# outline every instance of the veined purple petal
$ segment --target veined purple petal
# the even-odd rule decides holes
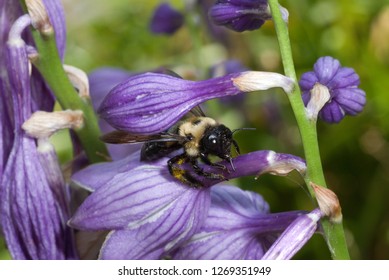
[[[159,259],[191,237],[201,225],[204,220],[210,204],[209,188],[196,189],[175,182],[170,175],[165,164],[158,163],[140,165],[137,159],[138,166],[134,166],[126,172],[116,174],[93,192],[79,208],[74,216],[69,222],[71,226],[88,231],[105,229],[113,230],[106,240],[102,248],[100,258],[105,259]]]
[[[285,213],[269,214],[267,204],[259,194],[248,191],[243,191],[236,187],[224,185],[213,186],[211,193],[211,206],[206,220],[204,224],[198,232],[175,253],[174,259],[260,259],[264,254],[267,249],[276,238],[277,234],[283,230],[297,217],[303,213],[298,211]]]
[[[149,222],[142,223],[139,227],[127,230],[117,230],[110,234],[102,247],[100,257],[102,259],[159,259],[168,254],[191,237],[200,227],[205,219],[210,202],[209,195],[209,189],[195,192],[188,192],[184,195],[180,197],[178,201],[169,207],[168,211],[163,211],[163,213],[158,213],[157,219],[153,219]]]
[[[282,234],[261,259],[266,260],[287,260],[292,258],[306,243],[312,236],[315,232],[318,226],[318,223],[322,216],[320,209],[316,209],[311,212],[307,214],[302,215],[295,220]]]
[[[72,177],[72,181],[77,185],[83,188],[92,192],[105,184],[115,176],[119,173],[124,173],[134,168],[139,165],[139,159],[140,157],[139,152],[135,152],[135,153],[118,160],[111,162],[107,162],[94,164],[87,167],[76,173]]]
[[[103,185],[96,189],[92,195],[88,197],[71,220],[70,224],[75,227],[86,230],[117,229],[135,228],[141,225],[136,223],[148,223],[162,215],[165,211],[169,212],[171,208],[182,203],[191,197],[195,197],[198,190],[176,183],[169,174],[166,166],[144,164],[122,173],[118,173]]]
[[[155,134],[166,130],[172,126],[183,116],[187,113],[194,107],[203,102],[211,99],[240,94],[244,92],[250,92],[260,90],[264,90],[275,87],[282,87],[287,93],[291,91],[293,87],[293,81],[289,78],[278,73],[266,72],[247,71],[245,72],[231,74],[221,77],[200,81],[189,81],[170,75],[154,73],[147,73],[133,76],[115,87],[111,91],[103,101],[98,111],[103,118],[115,128],[135,134]]]
[[[233,84],[232,78],[239,76],[238,74],[232,74],[224,77],[195,82],[182,79],[168,75],[152,73],[143,74],[134,76],[123,83],[115,87],[103,101],[98,111],[102,118],[114,127],[118,129],[140,134],[154,134],[166,130],[176,122],[192,108],[201,103],[207,100],[219,97],[237,94],[241,92]]]

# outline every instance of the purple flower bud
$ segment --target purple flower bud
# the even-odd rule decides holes
[[[206,188],[221,181],[202,178],[205,188],[193,188],[181,183],[169,174],[167,166],[168,157],[149,163],[139,162],[139,153],[134,153],[128,157],[117,161],[92,165],[74,175],[72,179],[75,184],[93,192],[79,208],[69,223],[73,227],[83,230],[89,231],[110,230],[100,252],[100,258],[107,259],[157,259],[170,254],[177,249],[195,233],[200,229],[206,218],[210,204],[210,188]],[[260,151],[234,158],[235,172],[223,173],[227,179],[266,172],[274,172],[282,174],[293,169],[302,170],[305,166],[304,161],[291,155],[280,154],[270,151]],[[212,167],[204,166],[204,171],[209,172]],[[212,172],[221,172],[219,169]]]
[[[151,20],[150,24],[150,28],[151,32],[158,34],[163,34],[172,35],[183,25],[184,19],[183,15],[178,11],[171,7],[171,5],[167,3],[161,3],[156,9]]]
[[[190,81],[164,74],[148,73],[133,76],[115,87],[111,91],[103,101],[98,111],[101,116],[111,125],[117,129],[126,131],[136,134],[154,134],[168,129],[173,125],[194,107],[201,103],[210,99],[236,95],[241,93],[267,89],[274,87],[281,87],[287,92],[291,91],[293,84],[292,80],[278,73],[248,71],[246,72],[236,73],[212,79],[200,81]]]
[[[267,250],[275,240],[278,234],[284,230],[298,217],[305,212],[297,211],[270,214],[268,205],[259,194],[249,191],[243,191],[236,187],[224,185],[219,185],[211,188],[211,206],[206,219],[203,225],[200,229],[191,239],[178,249],[174,256],[175,259],[224,259],[228,260],[237,259],[261,259]]]
[[[259,29],[266,21],[271,19],[271,15],[267,0],[218,0],[211,8],[209,12],[210,17],[216,25],[221,25],[238,32],[249,31]],[[285,8],[281,7],[282,16],[287,23],[288,20],[288,12]]]
[[[302,215],[295,220],[282,234],[266,253],[262,259],[267,260],[277,260],[275,259],[284,260],[291,259],[306,243],[312,236],[316,232],[318,225],[319,221],[323,215],[319,209],[316,209],[311,212],[307,214]]]
[[[330,99],[323,107],[319,113],[319,117],[324,121],[330,123],[338,123],[347,115],[357,115],[362,111],[366,102],[366,95],[364,91],[358,87],[360,82],[358,74],[351,68],[341,67],[340,62],[332,57],[326,56],[318,59],[314,66],[314,71],[304,73],[301,77],[299,83],[303,93],[302,97],[306,106],[311,98],[311,91],[314,87],[316,83],[318,83],[328,88],[330,95]]]
[[[271,19],[271,15],[268,9],[268,5],[266,0],[219,0],[212,7],[209,12],[209,15],[215,24],[225,26],[235,31],[240,32],[250,30],[254,30],[260,28],[265,22],[267,20]]]

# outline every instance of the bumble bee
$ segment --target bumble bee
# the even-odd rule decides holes
[[[216,156],[230,163],[232,170],[235,170],[232,160],[231,153],[231,145],[233,145],[239,155],[239,148],[237,143],[233,138],[233,133],[238,130],[231,131],[229,128],[213,119],[205,116],[198,105],[190,111],[185,117],[165,132],[153,135],[133,135],[123,131],[114,131],[105,135],[101,138],[104,142],[113,144],[126,143],[133,143],[144,142],[141,151],[140,161],[151,161],[156,160],[177,150],[183,147],[183,153],[175,156],[168,160],[168,170],[173,177],[186,184],[193,187],[202,187],[203,185],[200,181],[187,170],[181,167],[186,163],[190,164],[196,174],[211,179],[215,179],[224,180],[224,175],[216,173],[206,172],[197,164],[199,159],[207,165],[214,166],[226,170],[225,166],[220,164],[211,162],[209,155]]]

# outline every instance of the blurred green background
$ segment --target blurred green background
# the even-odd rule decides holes
[[[310,69],[319,57],[327,55],[340,59],[341,65],[354,68],[361,78],[361,88],[367,93],[367,104],[362,114],[356,117],[347,117],[337,125],[319,123],[318,130],[322,160],[328,185],[339,197],[343,212],[344,224],[351,257],[355,259],[389,259],[389,147],[388,143],[389,127],[389,60],[389,4],[387,0],[357,0],[353,1],[341,0],[292,0],[279,2],[289,10],[289,27],[295,64],[299,76]],[[252,32],[236,33],[223,29],[223,38],[216,38],[209,33],[199,9],[190,1],[166,1],[186,14],[185,26],[172,36],[150,34],[148,27],[153,10],[161,1],[153,0],[106,0],[63,0],[66,11],[68,34],[66,63],[88,71],[104,66],[120,67],[134,72],[145,71],[163,66],[167,66],[188,79],[206,79],[209,67],[226,59],[238,59],[248,68],[253,70],[282,72],[282,68],[273,23],[268,21],[261,29]],[[231,128],[246,127],[255,127],[256,131],[240,132],[236,137],[243,153],[261,149],[267,149],[303,156],[298,130],[285,94],[278,90],[248,94],[243,101],[231,104],[212,101],[204,105],[207,114],[221,121]],[[244,188],[258,191],[269,202],[272,212],[300,209],[311,210],[313,205],[302,186],[303,182],[296,173],[285,178],[267,175],[255,180],[251,177],[243,178],[233,182]],[[322,236],[316,235],[301,251],[295,259],[329,259],[330,255]],[[6,254],[0,251],[0,259]]]

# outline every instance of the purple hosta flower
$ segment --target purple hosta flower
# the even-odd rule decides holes
[[[215,24],[225,26],[235,31],[239,32],[255,30],[261,27],[266,21],[271,19],[271,15],[267,0],[218,0],[212,7],[209,12],[209,15]],[[288,15],[287,10],[281,7],[282,14],[285,21],[287,21]]]
[[[173,8],[170,4],[166,3],[161,3],[155,10],[150,23],[150,28],[151,32],[158,34],[163,34],[172,35],[183,25],[184,21],[184,16],[180,12]]]
[[[302,211],[296,211],[280,213],[269,213],[269,206],[259,194],[249,191],[245,191],[233,186],[219,185],[211,188],[211,205],[206,219],[203,225],[200,229],[191,239],[178,249],[174,256],[175,259],[224,259],[228,260],[237,259],[261,259],[277,238],[295,219],[305,213]]]
[[[286,92],[290,92],[293,87],[293,80],[277,73],[248,71],[246,72],[236,73],[212,79],[200,81],[190,81],[169,75],[154,73],[147,73],[133,76],[115,87],[111,91],[103,101],[98,111],[101,116],[111,125],[117,129],[136,134],[156,134],[169,128],[174,124],[194,107],[207,100],[227,96],[233,96],[241,93],[267,89],[273,87],[282,87]]]
[[[71,229],[65,224],[69,214],[67,209],[68,199],[63,179],[53,150],[44,145],[37,147],[37,143],[45,143],[29,136],[23,131],[22,126],[25,121],[29,119],[31,113],[44,104],[43,99],[47,99],[46,91],[42,91],[39,96],[33,94],[38,93],[38,89],[43,89],[43,82],[39,75],[30,74],[29,56],[32,48],[25,43],[30,41],[28,34],[25,30],[31,23],[31,19],[29,15],[20,16],[22,11],[17,1],[2,1],[0,5],[1,21],[1,52],[0,66],[1,108],[7,111],[1,115],[2,147],[2,157],[3,167],[0,185],[0,220],[6,243],[11,255],[15,259],[74,259],[76,255],[72,240]],[[50,1],[47,5],[49,16],[59,16],[57,8],[61,7],[59,1]],[[64,19],[55,19],[60,22]],[[25,41],[21,34],[26,36]]]
[[[345,115],[356,115],[362,111],[366,102],[366,98],[365,93],[362,89],[358,88],[360,82],[358,74],[351,68],[343,67],[341,66],[339,61],[331,57],[327,56],[318,59],[314,66],[314,71],[308,72],[303,74],[299,82],[301,88],[303,92],[302,98],[306,106],[308,105],[312,95],[316,91],[310,91],[314,88],[315,84],[322,84],[328,92],[330,96],[329,100],[324,106],[319,113],[319,117],[324,121],[331,123],[338,123],[343,119]]]
[[[79,208],[69,223],[73,227],[86,231],[110,231],[101,249],[99,257],[103,259],[159,259],[169,255],[193,236],[202,226],[207,216],[211,201],[210,186],[221,181],[202,177],[204,188],[193,188],[179,182],[169,174],[167,166],[168,157],[149,163],[139,162],[139,153],[135,153],[124,159],[113,162],[93,165],[77,173],[72,177],[75,183],[93,192]],[[223,171],[223,175],[228,179],[240,176],[261,174],[265,172],[284,174],[296,169],[304,173],[305,163],[300,158],[284,154],[280,154],[270,151],[260,151],[234,158],[235,172]],[[204,166],[204,170],[208,172],[221,172],[219,168]],[[223,161],[222,165],[229,166],[229,162]]]

